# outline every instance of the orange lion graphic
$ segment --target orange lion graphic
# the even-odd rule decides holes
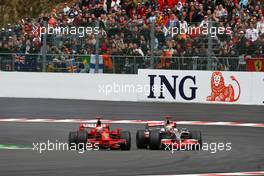
[[[234,89],[232,85],[230,84],[227,86],[225,86],[224,78],[221,72],[217,71],[215,72],[213,72],[211,79],[211,95],[207,97],[207,101],[218,101],[233,102],[237,101],[240,97],[241,89],[240,90],[240,85],[236,78],[233,76],[229,77],[238,84],[239,89],[239,93],[237,97],[235,99],[234,94]]]

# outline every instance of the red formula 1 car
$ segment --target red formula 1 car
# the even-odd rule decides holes
[[[114,130],[110,130],[110,125],[108,124],[102,124],[100,119],[98,119],[96,124],[80,124],[79,130],[78,131],[70,132],[69,135],[69,146],[82,143],[85,144],[89,143],[92,146],[96,146],[102,149],[113,149],[130,150],[131,146],[131,135],[129,131],[122,131],[121,127]]]
[[[180,130],[176,128],[176,122],[171,121],[167,119],[167,120],[163,122],[151,123],[147,123],[146,128],[145,130],[138,130],[136,136],[136,140],[137,148],[141,149],[146,148],[148,148],[154,150],[162,149],[169,150],[199,150],[202,146],[202,139],[201,132],[199,131],[189,131],[189,130],[185,128],[181,129]]]

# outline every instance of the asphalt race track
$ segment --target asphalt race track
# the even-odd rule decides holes
[[[78,124],[66,123],[30,123],[0,122],[0,176],[19,175],[40,175],[65,175],[69,176],[76,175],[138,175],[173,174],[189,174],[231,172],[264,171],[264,128],[242,127],[214,126],[199,126],[187,125],[179,127],[187,127],[192,130],[201,130],[203,135],[203,142],[210,143],[232,143],[232,149],[228,151],[211,150],[207,151],[168,151],[160,151],[138,150],[135,145],[135,134],[137,129],[144,128],[144,125],[126,124],[113,124],[112,127],[121,127],[132,132],[132,151],[86,151],[82,154],[75,151],[44,151],[40,153],[31,149],[22,149],[22,147],[33,147],[33,143],[52,141],[67,142],[68,132],[78,128]],[[72,100],[55,100],[21,99],[0,98],[0,118],[47,118],[62,119],[66,118],[85,119],[95,119],[95,116],[101,116],[105,119],[121,119],[162,120],[164,116],[169,115],[176,120],[218,121],[260,123],[264,123],[264,110],[263,106],[213,105],[191,104],[182,104],[113,102],[86,101]],[[18,146],[12,150],[1,148],[2,145],[13,146]]]

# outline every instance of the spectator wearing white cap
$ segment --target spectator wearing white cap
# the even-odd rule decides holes
[[[63,11],[64,13],[64,15],[68,15],[68,14],[70,10],[70,8],[67,4],[66,2],[64,5]]]
[[[259,35],[258,34],[258,30],[255,28],[254,27],[252,23],[251,22],[250,26],[246,31],[246,38],[251,41],[253,42],[257,40]]]
[[[239,4],[240,6],[245,8],[248,4],[248,0],[241,0]]]
[[[209,16],[204,16],[204,20],[200,23],[200,27],[208,27],[209,22],[208,17]]]

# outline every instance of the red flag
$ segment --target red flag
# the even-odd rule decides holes
[[[250,59],[246,58],[245,59],[247,63],[247,69],[248,71],[259,72],[264,72],[264,58],[262,57],[255,57]]]

